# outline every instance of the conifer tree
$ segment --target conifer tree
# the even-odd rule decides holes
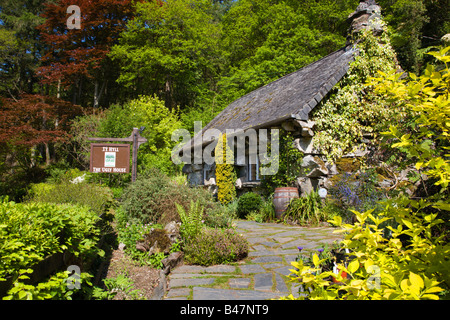
[[[235,187],[236,175],[233,168],[234,160],[234,156],[233,152],[228,145],[227,141],[226,134],[220,135],[220,137],[217,145],[215,149],[216,172],[216,177],[218,189],[218,200],[223,204],[227,204],[231,202],[236,196],[236,191]]]

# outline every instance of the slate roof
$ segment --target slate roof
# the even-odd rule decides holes
[[[326,56],[298,70],[253,91],[234,101],[219,114],[196,135],[202,134],[205,130],[213,128],[217,129],[224,133],[226,129],[233,129],[266,128],[280,123],[288,119],[308,120],[309,113],[325,96],[332,88],[348,71],[350,62],[354,59],[355,48],[349,45]],[[183,149],[189,146],[193,147],[194,138],[183,147]]]

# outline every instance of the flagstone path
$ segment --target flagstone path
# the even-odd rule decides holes
[[[292,294],[298,297],[298,285],[289,282],[286,276],[290,274],[289,269],[293,268],[290,263],[296,259],[299,253],[298,246],[304,247],[302,253],[314,251],[341,239],[340,235],[332,232],[337,229],[330,227],[309,228],[272,223],[259,223],[251,221],[238,220],[236,230],[247,238],[250,245],[248,258],[233,265],[217,265],[208,267],[189,265],[182,265],[172,270],[169,276],[168,289],[164,299],[215,300],[258,300],[275,298]]]

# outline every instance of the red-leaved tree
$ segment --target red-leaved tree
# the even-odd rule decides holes
[[[78,115],[82,115],[82,109],[78,106],[54,97],[38,95],[25,94],[17,101],[0,97],[0,143],[4,149],[6,145],[28,149],[41,145],[45,145],[47,163],[50,159],[48,148],[50,143],[63,142],[68,138],[68,131],[71,119]]]
[[[38,27],[43,42],[47,47],[41,59],[43,66],[38,69],[38,74],[41,78],[42,83],[56,85],[58,98],[62,90],[71,87],[74,93],[72,99],[72,103],[80,103],[79,99],[80,93],[88,89],[93,89],[93,106],[97,108],[102,95],[105,91],[109,80],[111,83],[111,62],[107,56],[111,47],[117,40],[126,23],[132,16],[134,11],[133,0],[60,0],[55,3],[48,3],[43,14],[47,21]],[[80,7],[80,29],[67,29],[67,20],[71,17],[71,13],[67,13],[67,8],[72,5]]]

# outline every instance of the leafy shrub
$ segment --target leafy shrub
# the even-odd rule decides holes
[[[87,207],[76,205],[60,205],[45,203],[18,203],[3,201],[0,206],[0,254],[2,261],[0,269],[0,281],[6,281],[7,277],[13,277],[13,287],[9,295],[10,299],[46,298],[63,295],[61,291],[61,278],[63,274],[58,275],[47,283],[45,281],[35,286],[22,283],[29,278],[28,274],[33,272],[31,267],[49,255],[67,250],[80,258],[97,253],[101,253],[96,246],[100,231],[96,224],[99,219],[98,215]],[[42,288],[42,295],[38,294]],[[69,276],[65,272],[65,277]]]
[[[302,225],[308,224],[317,225],[321,221],[326,221],[326,217],[324,217],[322,209],[322,201],[320,197],[317,192],[313,191],[305,197],[301,197],[292,199],[289,204],[284,214],[284,220],[288,221]]]
[[[57,183],[58,184],[42,183],[32,185],[28,195],[27,201],[34,202],[45,202],[59,204],[67,203],[70,204],[77,204],[87,206],[99,215],[106,213],[115,205],[113,194],[109,188],[87,183],[72,183],[68,181]]]
[[[140,147],[139,152],[141,160],[143,165],[148,168],[155,167],[166,173],[171,173],[176,169],[170,158],[172,148],[175,144],[171,139],[172,132],[181,127],[181,123],[178,118],[177,109],[170,110],[165,106],[164,102],[156,96],[141,96],[136,99],[127,102],[122,105],[111,105],[105,113],[105,117],[101,119],[98,130],[99,136],[110,137],[128,137],[131,133],[134,127],[141,128],[143,125],[146,129],[140,134],[149,141]]]
[[[218,204],[216,205],[205,214],[205,225],[214,228],[223,228],[230,227],[233,219],[236,218],[237,202],[236,200],[226,205]]]
[[[262,213],[257,211],[251,211],[251,212],[247,214],[246,219],[250,221],[253,221],[261,223],[264,222],[264,217]]]
[[[269,198],[264,200],[260,208],[260,212],[262,216],[264,221],[271,221],[275,220],[276,216],[275,215],[275,208],[273,203],[273,199],[271,197]]]
[[[156,169],[150,169],[147,173],[138,177],[137,181],[127,187],[124,191],[122,197],[122,207],[125,213],[126,218],[128,223],[152,224],[157,223],[164,224],[173,221],[180,221],[179,215],[177,211],[175,203],[179,204],[188,211],[191,200],[198,201],[200,206],[204,207],[206,212],[213,207],[213,198],[211,193],[206,190],[199,188],[191,188],[186,185],[178,185],[162,172]]]
[[[143,239],[144,235],[148,233],[152,228],[162,228],[162,226],[158,225],[144,224],[146,225],[138,224],[130,224],[128,222],[125,226],[118,228],[118,242],[125,244],[125,251],[132,257],[139,252],[136,249],[136,243],[142,239]]]
[[[43,300],[47,299],[56,300],[72,300],[72,296],[78,292],[83,290],[74,289],[70,290],[67,288],[68,282],[69,270],[56,273],[47,280],[42,281],[35,285],[26,284],[20,281],[16,281],[13,287],[8,291],[8,295],[2,298],[4,300]],[[93,277],[89,273],[83,272],[80,275],[80,279],[77,279],[78,284],[82,287],[86,285],[90,286],[93,284],[88,280]],[[18,278],[18,280],[27,280],[28,278],[27,274],[31,273],[32,269],[22,270],[21,274]]]
[[[132,259],[141,265],[148,265],[154,268],[163,268],[162,261],[166,256],[163,252],[150,255],[146,252],[139,251],[136,247],[136,243],[146,238],[149,234],[150,230],[154,228],[163,232],[163,226],[159,224],[145,224],[145,225],[137,223],[133,224],[126,223],[126,225],[122,227],[118,227],[118,242],[125,244],[125,253]],[[177,244],[173,244],[170,251],[175,253],[174,249]],[[178,252],[180,250],[177,248]]]
[[[240,218],[245,218],[245,216],[249,213],[253,211],[259,211],[263,201],[259,195],[253,192],[248,192],[239,197],[237,207],[237,213]]]
[[[200,233],[198,233],[196,237],[190,238],[187,240],[184,247],[185,259],[188,263],[193,264],[205,265],[206,266],[210,265],[228,263],[242,259],[246,257],[248,253],[248,242],[243,236],[238,234],[232,229],[203,228]]]
[[[436,219],[436,215],[420,214],[427,204],[404,198],[392,201],[378,217],[372,215],[373,209],[363,213],[354,211],[358,222],[352,225],[343,223],[340,217],[335,217],[334,223],[342,228],[346,235],[342,243],[344,247],[349,250],[353,260],[347,265],[338,262],[339,274],[329,271],[322,272],[322,266],[327,262],[315,253],[312,259],[313,265],[305,265],[302,260],[290,263],[296,268],[290,277],[293,281],[301,283],[307,295],[301,295],[298,299],[344,299],[348,300],[361,299],[373,300],[426,299],[439,299],[439,293],[445,292],[444,288],[448,291],[450,280],[448,275],[449,261],[446,257],[450,249],[442,240],[430,237],[432,228],[444,221]],[[394,219],[399,223],[398,228],[387,227],[392,230],[391,238],[383,238],[380,225],[383,221]],[[405,246],[401,240],[405,235],[412,238]],[[350,276],[346,278],[342,277],[342,272],[346,272]],[[336,279],[339,284],[332,282],[332,277]],[[395,209],[394,203],[401,207]],[[287,298],[294,299],[292,295]]]
[[[127,273],[119,273],[116,277],[112,278],[107,278],[103,280],[104,285],[106,289],[100,289],[99,287],[95,287],[93,293],[93,297],[100,300],[112,300],[118,295],[124,300],[143,300],[143,289],[134,289],[134,284],[133,280],[129,277]]]

